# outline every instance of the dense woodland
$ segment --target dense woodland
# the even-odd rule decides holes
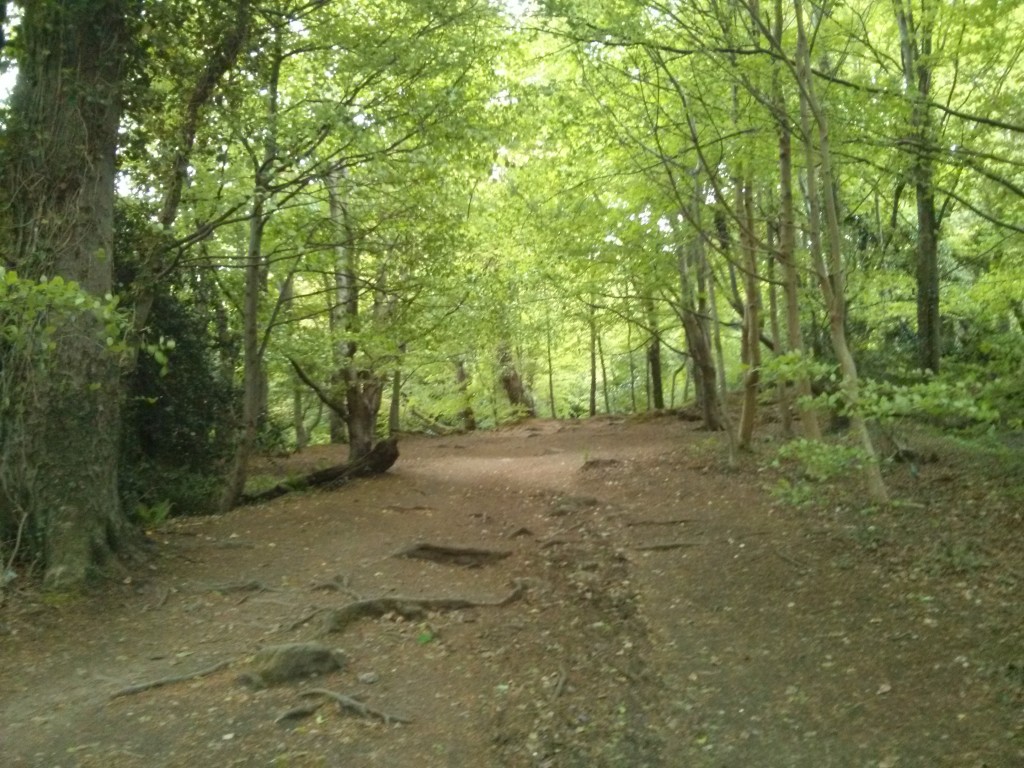
[[[1024,363],[1024,10],[1016,0],[792,0],[562,0],[538,3],[485,0],[35,0],[2,5],[4,82],[11,84],[0,114],[0,559],[5,574],[33,570],[55,587],[76,587],[133,544],[138,526],[161,514],[196,515],[238,504],[255,454],[298,450],[312,442],[345,441],[357,460],[391,433],[489,428],[526,415],[559,418],[687,407],[710,430],[725,430],[730,453],[751,449],[768,419],[806,453],[844,448],[874,503],[888,500],[882,469],[904,423],[926,421],[943,429],[1012,431],[1021,428]]]

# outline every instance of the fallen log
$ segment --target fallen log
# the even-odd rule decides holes
[[[316,488],[334,489],[356,478],[371,476],[384,473],[393,466],[399,455],[396,438],[390,438],[376,444],[367,455],[353,462],[337,465],[316,471],[304,476],[280,483],[267,490],[253,494],[243,494],[239,504],[251,504],[270,500],[291,492]]]

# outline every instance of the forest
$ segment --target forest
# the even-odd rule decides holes
[[[1016,0],[549,0],[28,0],[2,4],[0,147],[0,580],[32,571],[60,590],[88,584],[154,520],[229,510],[245,499],[255,457],[344,442],[354,463],[392,435],[493,429],[526,417],[569,419],[683,409],[711,432],[723,432],[730,459],[754,448],[767,419],[791,440],[782,450],[846,466],[876,505],[890,500],[882,465],[905,450],[901,431],[910,423],[968,435],[1019,436],[1024,416],[1024,10]]]

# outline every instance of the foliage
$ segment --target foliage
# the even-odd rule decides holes
[[[55,336],[62,327],[73,322],[76,316],[91,315],[101,323],[105,335],[92,341],[99,351],[124,352],[126,348],[122,338],[125,325],[123,315],[118,312],[118,302],[115,296],[97,297],[85,291],[74,281],[65,280],[60,276],[35,280],[20,277],[15,270],[0,267],[0,340],[10,355],[29,355],[37,364],[46,365],[47,355],[55,349]]]
[[[175,342],[159,356],[141,355],[129,382],[129,400],[126,406],[120,492],[130,510],[141,505],[151,508],[167,503],[174,515],[189,515],[212,511],[226,459],[231,446],[231,426],[235,392],[232,382],[224,377],[210,335],[209,320],[201,315],[194,304],[165,293],[155,299],[148,333]]]
[[[797,439],[787,443],[778,450],[778,465],[790,464],[798,468],[802,478],[814,483],[822,483],[857,470],[865,459],[863,452],[859,448],[839,443],[832,443],[802,439]]]

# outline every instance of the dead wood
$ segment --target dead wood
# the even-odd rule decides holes
[[[367,718],[378,718],[387,724],[396,723],[408,724],[412,722],[410,719],[382,711],[372,707],[352,697],[326,689],[317,688],[300,692],[299,696],[323,696],[336,702],[341,710],[347,710]]]
[[[418,543],[396,553],[393,557],[401,557],[426,560],[438,563],[468,567],[480,567],[500,561],[510,556],[512,552],[508,550],[494,550],[438,545],[427,543]]]
[[[282,483],[260,493],[242,495],[240,504],[251,504],[273,499],[291,492],[316,488],[336,488],[356,478],[371,476],[384,473],[394,465],[399,455],[396,439],[390,438],[376,444],[367,455],[357,460],[316,471],[302,477]]]
[[[388,614],[395,614],[409,620],[422,618],[431,612],[447,611],[483,607],[499,607],[507,605],[520,598],[525,591],[525,585],[519,584],[505,597],[496,601],[479,601],[460,598],[414,598],[399,596],[384,597],[357,601],[336,609],[320,609],[308,614],[288,628],[293,630],[317,616],[321,616],[321,635],[342,632],[349,626],[360,619],[379,617]]]
[[[228,661],[223,661],[209,667],[191,673],[161,678],[152,681],[131,685],[114,692],[110,697],[112,699],[135,694],[163,686],[200,678],[213,674],[227,667],[232,662]]]

